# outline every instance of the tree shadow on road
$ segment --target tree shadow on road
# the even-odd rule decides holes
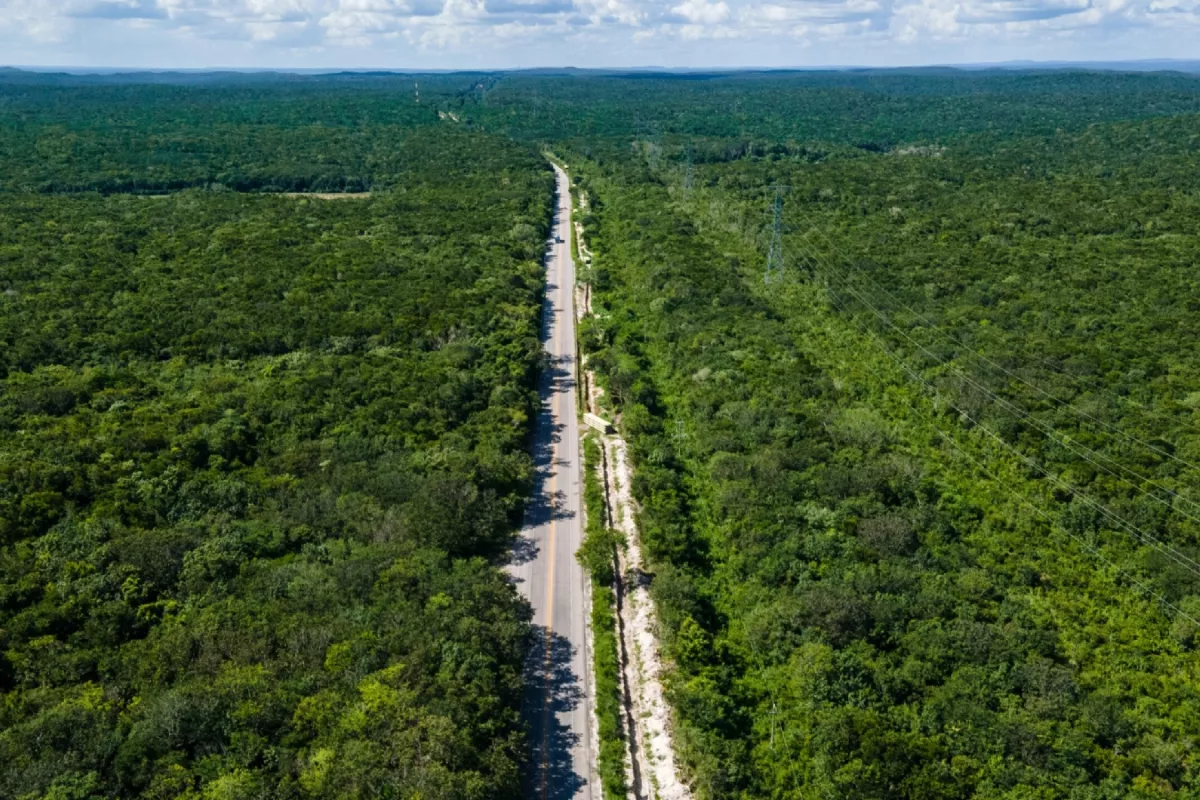
[[[532,644],[526,664],[526,689],[522,704],[522,714],[530,730],[531,756],[525,775],[526,797],[559,800],[574,798],[587,783],[587,777],[577,773],[572,754],[582,743],[578,734],[570,730],[567,715],[585,702],[581,679],[571,668],[572,646],[568,639],[541,626],[534,626]]]
[[[573,515],[561,510],[564,493],[556,487],[554,492],[550,491],[555,467],[571,466],[568,460],[562,457],[560,446],[566,433],[566,425],[555,421],[550,408],[557,394],[575,386],[571,366],[573,358],[564,356],[551,363],[544,372],[540,394],[541,400],[534,431],[531,452],[535,468],[534,485],[524,524],[527,528],[554,519],[567,518]],[[574,414],[575,410],[573,406],[565,413]]]
[[[531,452],[535,468],[534,481],[529,501],[526,503],[521,533],[512,542],[509,564],[516,566],[536,560],[540,547],[535,533],[537,528],[553,520],[573,519],[577,513],[566,509],[566,490],[554,485],[553,477],[556,467],[571,467],[568,460],[557,456],[559,446],[566,432],[566,425],[552,421],[551,405],[556,395],[575,385],[571,365],[574,357],[562,357],[550,361],[539,382],[541,401],[535,427]]]

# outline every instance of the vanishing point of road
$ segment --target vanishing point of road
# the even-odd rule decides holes
[[[521,535],[508,570],[533,608],[534,641],[526,668],[526,691],[521,708],[531,733],[532,761],[528,772],[526,796],[540,800],[591,799],[593,795],[591,711],[592,699],[587,635],[588,615],[585,572],[574,556],[582,541],[579,442],[576,397],[575,319],[574,305],[575,273],[571,251],[571,206],[568,177],[555,165],[557,194],[552,236],[546,258],[546,294],[543,306],[542,340],[549,362],[539,381],[540,408],[534,434],[534,455],[537,478]]]

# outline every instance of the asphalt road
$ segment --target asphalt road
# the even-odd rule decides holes
[[[534,436],[534,456],[538,476],[522,532],[508,570],[534,609],[535,642],[526,669],[526,691],[522,709],[531,731],[533,757],[527,777],[526,797],[542,799],[593,798],[592,761],[593,735],[590,729],[592,694],[588,669],[586,584],[584,572],[574,556],[582,541],[579,435],[577,419],[574,298],[575,272],[570,250],[571,211],[567,177],[557,166],[557,199],[553,235],[564,241],[549,244],[546,260],[547,278],[542,337],[551,367],[543,373],[539,387],[541,405]]]

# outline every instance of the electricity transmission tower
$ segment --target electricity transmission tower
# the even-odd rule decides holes
[[[660,154],[662,147],[662,132],[657,121],[651,123],[648,147],[648,160],[650,171],[656,171],[658,167]]]
[[[764,277],[764,282],[769,284],[783,277],[784,265],[782,238],[782,186],[776,186],[774,199],[772,205],[772,223],[766,270]]]
[[[692,147],[690,139],[687,144],[686,153],[686,165],[683,180],[683,189],[686,196],[690,194],[694,184],[694,172]]]

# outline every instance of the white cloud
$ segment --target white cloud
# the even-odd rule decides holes
[[[203,66],[220,59],[230,65],[522,66],[541,64],[617,65],[796,64],[800,53],[808,63],[908,63],[1035,58],[1195,57],[1194,42],[1200,39],[1200,0],[0,0],[0,50],[11,63],[52,63]]]
[[[64,5],[61,13],[55,13],[46,7],[46,3],[39,0],[8,0],[4,6],[0,8],[0,42],[10,38],[14,40],[26,38],[36,43],[49,43],[61,41],[69,32],[71,26],[68,17],[72,13],[82,9],[71,5]]]
[[[653,7],[653,3],[644,3],[639,0],[576,0],[576,6],[589,20],[592,24],[599,25],[638,26],[644,23],[649,16],[649,9]]]
[[[968,24],[983,23],[1018,22],[1040,21],[1085,11],[1091,7],[1091,0],[1009,0],[968,0],[959,6],[956,17],[958,21]]]
[[[685,2],[671,9],[674,13],[679,15],[689,22],[696,24],[711,25],[725,21],[730,15],[730,10],[725,0],[719,0],[719,2],[711,3],[706,0],[686,0]]]

